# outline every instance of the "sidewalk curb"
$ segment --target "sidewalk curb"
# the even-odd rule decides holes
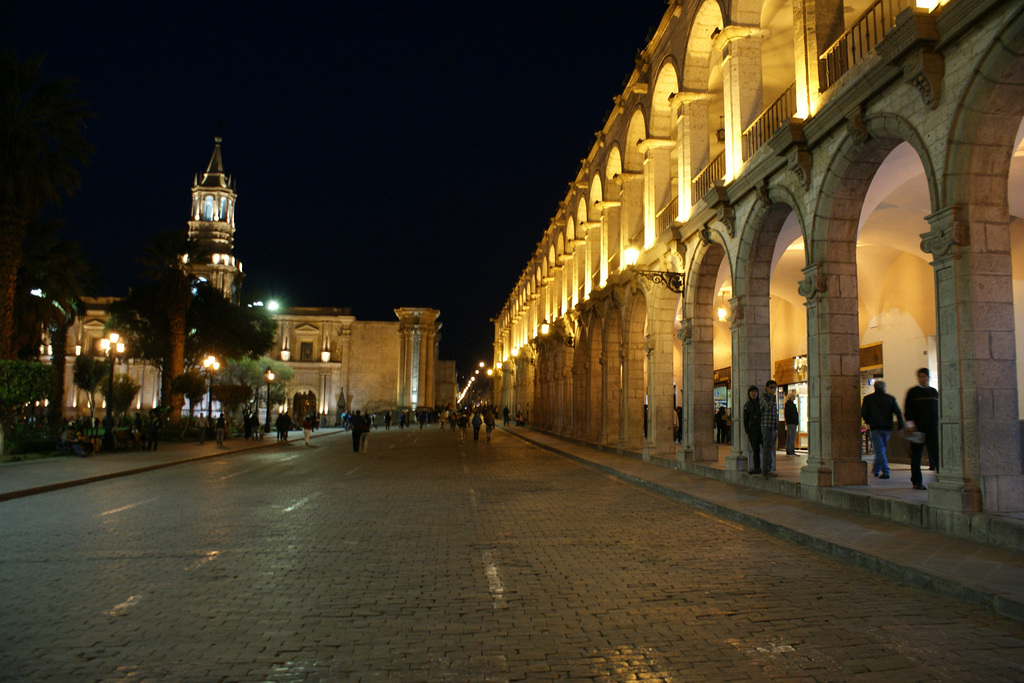
[[[604,465],[532,439],[527,435],[505,429],[506,432],[533,446],[568,459],[639,487],[723,519],[767,533],[782,540],[802,546],[845,563],[941,596],[955,599],[988,609],[999,615],[1024,624],[1024,601],[1015,596],[971,587],[952,579],[914,567],[907,566],[870,553],[833,542],[796,529],[707,500],[680,490],[658,484],[608,465]],[[740,485],[721,482],[729,487]]]
[[[54,491],[132,475],[193,462],[247,452],[268,447],[277,441],[268,441],[264,443],[247,445],[231,450],[186,457],[176,460],[126,469],[117,471],[19,490],[0,493],[0,502],[31,496]],[[313,433],[312,438],[326,435]]]

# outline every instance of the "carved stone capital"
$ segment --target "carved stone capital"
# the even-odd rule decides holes
[[[931,254],[936,261],[952,256],[956,246],[968,246],[970,242],[969,224],[961,206],[954,205],[940,210],[926,217],[931,227],[930,231],[921,235],[921,247],[923,251]]]
[[[798,291],[808,302],[812,302],[819,298],[819,295],[828,291],[828,282],[823,265],[819,263],[815,263],[802,269],[806,277],[798,283]]]

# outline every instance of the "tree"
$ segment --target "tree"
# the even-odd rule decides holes
[[[223,383],[247,387],[252,391],[253,404],[249,407],[255,412],[261,402],[265,403],[267,387],[265,372],[268,368],[273,371],[275,378],[270,384],[271,394],[271,405],[277,405],[283,402],[286,395],[286,387],[294,376],[294,369],[283,363],[266,357],[256,359],[248,357],[229,359],[221,369],[220,376]]]
[[[189,402],[189,422],[192,419],[195,407],[201,402],[207,391],[207,380],[196,370],[190,370],[175,378],[172,382],[172,391],[179,393],[186,397]]]
[[[101,382],[100,390],[115,415],[124,415],[129,409],[132,402],[139,392],[140,385],[134,378],[127,374],[120,373],[115,375],[113,381],[113,396],[108,395],[108,387],[106,382]]]
[[[33,226],[26,241],[16,289],[16,327],[13,344],[23,358],[38,357],[40,346],[48,340],[52,348],[53,382],[49,393],[48,420],[51,429],[58,430],[63,412],[67,331],[83,307],[81,298],[93,281],[93,268],[80,251],[77,242],[59,239],[55,233],[62,223],[58,221],[49,221]]]
[[[73,380],[76,387],[86,392],[89,396],[90,417],[95,417],[95,393],[109,376],[109,365],[105,360],[101,360],[89,355],[81,355],[76,358],[73,368]]]
[[[188,326],[190,331],[186,346],[186,362],[212,354],[222,359],[247,357],[255,359],[272,347],[277,332],[277,324],[265,308],[235,305],[217,289],[207,283],[200,283],[194,289],[194,294],[187,315]]]
[[[0,255],[0,360],[14,357],[13,335],[15,328],[15,297],[19,270],[22,264],[24,243],[30,222],[36,218],[44,205],[49,202],[59,203],[62,195],[70,194],[81,184],[78,166],[87,164],[92,149],[84,135],[84,120],[93,116],[86,103],[76,96],[74,81],[66,79],[45,81],[40,78],[41,58],[20,62],[11,50],[2,50],[0,54]]]
[[[52,367],[36,362],[0,359],[0,456],[4,455],[6,446],[5,435],[5,426],[10,423],[27,404],[44,398],[51,381]]]
[[[140,260],[144,267],[143,274],[155,283],[154,295],[156,304],[167,324],[167,350],[161,368],[162,388],[162,400],[170,404],[171,420],[177,420],[184,402],[182,395],[174,393],[171,388],[172,379],[185,371],[185,343],[187,334],[186,317],[191,301],[194,278],[187,268],[187,263],[200,255],[198,244],[188,239],[187,230],[175,230],[158,232],[143,250],[143,256]]]

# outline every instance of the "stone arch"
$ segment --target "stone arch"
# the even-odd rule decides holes
[[[582,192],[577,202],[576,216],[579,223],[583,224],[589,221],[588,214],[588,209],[586,199]]]
[[[671,96],[680,90],[679,80],[674,56],[667,54],[659,70],[651,96],[649,129],[652,137],[669,139],[675,135],[675,110],[670,101]]]
[[[799,291],[807,299],[809,447],[808,465],[803,470],[802,482],[814,485],[861,485],[866,483],[866,465],[860,458],[860,406],[861,402],[859,296],[858,286],[857,237],[868,191],[881,165],[897,146],[907,141],[915,151],[926,176],[930,203],[933,209],[938,201],[934,170],[927,147],[913,126],[903,118],[893,115],[883,115],[850,123],[829,164],[818,197],[807,250],[808,262]]]
[[[617,143],[610,148],[605,166],[605,177],[609,180],[613,180],[623,172],[623,165],[621,153]]]
[[[630,119],[623,148],[624,152],[622,161],[625,172],[641,172],[643,168],[644,158],[643,154],[639,148],[638,143],[648,138],[647,125],[642,107],[637,106]]]
[[[684,358],[683,405],[684,420],[683,446],[690,459],[700,462],[716,461],[719,456],[712,429],[714,393],[713,306],[718,272],[727,254],[725,247],[716,242],[701,240],[693,251],[683,300],[684,332],[683,354]]]
[[[590,194],[589,201],[591,206],[595,206],[604,200],[603,193],[603,184],[601,174],[595,173],[592,178],[590,184]]]

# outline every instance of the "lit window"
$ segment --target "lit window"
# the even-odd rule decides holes
[[[209,195],[205,197],[204,201],[203,220],[210,221],[215,220],[214,216],[215,206],[215,201],[213,197]]]
[[[217,220],[225,221],[227,217],[227,198],[222,196],[220,204],[220,212]]]

